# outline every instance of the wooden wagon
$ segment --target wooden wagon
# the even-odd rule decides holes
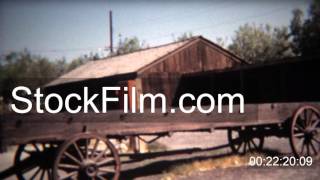
[[[33,176],[42,178],[47,177],[51,179],[69,179],[77,177],[81,179],[120,179],[120,160],[117,149],[109,139],[121,139],[128,136],[138,137],[142,135],[156,135],[160,137],[176,132],[189,131],[212,131],[222,129],[228,130],[228,136],[230,147],[234,152],[243,154],[249,151],[263,149],[264,137],[269,136],[285,137],[289,138],[293,154],[297,156],[309,156],[318,157],[320,149],[320,89],[318,85],[318,69],[320,62],[317,58],[312,59],[291,59],[277,63],[250,66],[221,71],[188,74],[182,76],[176,93],[177,98],[184,93],[192,93],[196,96],[204,92],[214,94],[225,92],[233,93],[237,92],[243,94],[246,101],[244,114],[239,113],[239,105],[234,106],[235,113],[228,113],[229,104],[223,105],[223,113],[214,112],[206,114],[196,111],[190,114],[185,114],[178,110],[174,114],[157,112],[158,113],[129,113],[125,114],[120,110],[114,110],[104,114],[89,113],[85,114],[70,114],[66,113],[52,114],[29,114],[25,115],[11,114],[1,116],[0,127],[0,139],[2,149],[10,145],[19,145],[14,158],[14,166],[1,173],[1,179],[6,177],[14,170],[19,179],[25,179],[25,173],[34,170]],[[172,108],[176,106],[176,98],[172,104]],[[229,80],[233,83],[223,83]],[[194,102],[189,102],[190,107]]]

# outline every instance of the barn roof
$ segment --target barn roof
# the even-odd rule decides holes
[[[161,58],[179,49],[200,39],[204,40],[211,43],[224,52],[235,57],[233,54],[227,51],[208,40],[200,36],[183,41],[171,43],[150,48],[143,49],[135,52],[117,56],[110,57],[103,59],[94,61],[90,61],[61,76],[53,81],[46,85],[46,87],[78,81],[108,77],[116,75],[126,74],[136,72],[145,67],[150,65]],[[236,57],[240,62],[241,58]]]

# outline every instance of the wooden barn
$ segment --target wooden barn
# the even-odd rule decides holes
[[[58,93],[63,96],[73,92],[80,93],[83,86],[88,86],[91,93],[101,93],[101,86],[119,86],[136,87],[138,93],[163,93],[167,97],[167,106],[172,106],[172,101],[175,95],[180,78],[183,74],[201,72],[213,70],[221,70],[245,64],[243,60],[212,42],[200,36],[183,41],[176,42],[155,47],[144,49],[131,53],[117,56],[109,57],[105,59],[95,61],[91,61],[65,74],[50,83],[46,87],[46,92],[53,92]],[[114,108],[121,108],[121,102],[107,106]],[[116,92],[114,96],[120,96],[122,92]],[[100,101],[97,101],[95,105],[99,106]],[[145,103],[150,103],[146,101]]]
[[[176,92],[176,96],[174,99],[174,104],[177,104],[179,97],[185,93],[191,93],[196,97],[205,92],[209,93],[215,96],[218,94],[227,93],[233,94],[236,93],[241,93],[245,98],[246,104],[257,104],[277,102],[285,103],[292,102],[305,102],[303,101],[315,102],[320,101],[320,86],[316,85],[318,81],[319,75],[320,58],[315,56],[313,57],[294,57],[282,59],[278,59],[268,62],[258,63],[253,65],[243,66],[239,68],[234,68],[222,71],[209,71],[186,74],[181,77]],[[185,105],[192,105],[194,102],[185,101]],[[207,104],[204,101],[203,104]]]

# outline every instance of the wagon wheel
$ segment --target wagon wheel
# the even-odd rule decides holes
[[[102,179],[100,180],[108,179],[118,180],[120,171],[120,160],[118,154],[116,150],[112,144],[108,139],[101,137],[97,135],[85,133],[86,134],[80,134],[76,136],[63,144],[60,148],[57,156],[54,163],[53,173],[54,179]]]
[[[18,179],[52,179],[52,172],[53,158],[55,154],[58,145],[57,144],[47,143],[32,143],[34,144],[20,145],[18,148],[15,154],[14,161],[14,166],[18,168],[17,169],[16,175]]]
[[[293,153],[298,157],[303,156],[308,156],[319,157],[320,147],[320,114],[319,110],[312,106],[303,106],[296,111],[293,117],[293,118],[290,131],[290,142]]]
[[[242,154],[242,155],[249,151],[251,151],[250,152],[259,150],[258,151],[262,150],[264,142],[264,137],[262,136],[255,136],[257,130],[254,131],[252,128],[246,128],[243,130],[239,129],[241,128],[236,128],[234,129],[228,129],[228,140],[231,148],[233,152],[234,153],[238,154]]]

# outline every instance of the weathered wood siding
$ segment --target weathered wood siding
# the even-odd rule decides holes
[[[230,55],[224,52],[220,49],[201,40],[197,42],[192,44],[185,48],[184,48],[177,52],[164,59],[158,60],[160,61],[155,63],[152,67],[148,68],[143,72],[143,76],[151,73],[168,72],[176,72],[181,74],[188,73],[205,71],[212,70],[216,70],[228,68],[236,65],[238,60]]]
[[[178,86],[181,74],[177,73],[151,73],[141,78],[143,90],[144,95],[145,93],[149,93],[153,94],[162,93],[165,95],[167,100],[166,103],[167,106],[171,106],[172,100],[176,94],[176,90]],[[147,98],[144,104],[145,107],[150,107],[150,102]],[[161,107],[160,101],[156,101],[156,107]]]
[[[176,98],[173,104],[178,104],[178,97],[185,93],[191,93],[196,97],[203,93],[209,93],[216,97],[217,94],[228,93],[232,94],[237,93],[241,93],[245,99],[245,103],[267,103],[290,102],[320,102],[320,86],[316,85],[319,80],[319,70],[320,63],[319,58],[308,59],[302,58],[304,59],[288,59],[287,61],[270,64],[254,65],[229,71],[219,72],[209,72],[183,75],[180,79],[179,87],[177,87]]]
[[[0,117],[4,119],[0,123],[0,149],[9,145],[37,142],[64,140],[68,139],[73,136],[84,131],[97,133],[101,135],[118,135],[125,136],[130,135],[153,134],[158,134],[171,132],[219,129],[250,125],[262,125],[267,124],[282,123],[289,117],[291,117],[293,112],[305,102],[300,103],[287,103],[265,104],[245,104],[245,113],[239,113],[239,107],[235,106],[235,113],[228,113],[228,106],[223,106],[222,114],[215,111],[209,114],[203,114],[196,110],[193,114],[182,113],[178,108],[175,114],[162,114],[158,108],[156,111],[158,113],[133,113],[123,114],[123,110],[115,110],[110,113],[83,113],[73,114],[65,113],[51,114],[47,113],[41,114],[6,114]],[[307,103],[316,107],[320,107],[318,103]]]
[[[183,74],[199,72],[207,71],[212,70],[221,70],[233,67],[240,64],[240,61],[235,57],[227,53],[221,49],[203,40],[199,40],[199,41],[179,50],[175,53],[167,57],[156,62],[150,67],[143,70],[141,74],[142,84],[143,93],[162,93],[166,95],[167,101],[167,105],[171,106],[176,93],[177,87],[179,83],[180,77]],[[159,107],[160,103],[157,103],[157,107]]]

